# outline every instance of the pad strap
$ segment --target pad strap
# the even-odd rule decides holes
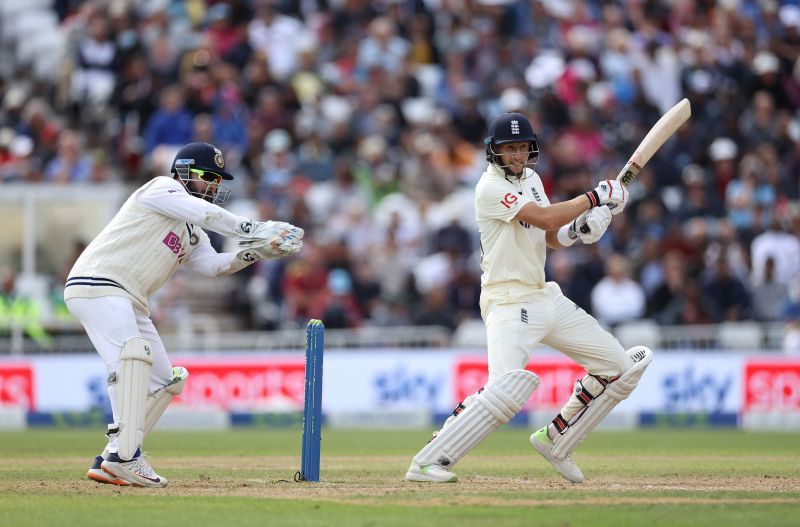
[[[553,438],[554,446],[552,453],[557,459],[563,459],[570,454],[614,407],[629,396],[636,387],[646,368],[652,362],[653,354],[649,348],[642,346],[638,346],[627,350],[627,354],[634,362],[633,366],[616,380],[607,384],[603,392],[595,398],[589,400],[589,404],[568,423],[568,427]]]

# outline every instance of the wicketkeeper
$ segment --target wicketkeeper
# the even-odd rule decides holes
[[[234,179],[226,170],[222,152],[210,143],[190,143],[180,149],[171,165],[171,177],[157,176],[134,192],[111,221],[88,246],[71,269],[65,288],[65,301],[70,312],[80,321],[108,369],[108,390],[114,422],[108,425],[106,447],[86,474],[89,478],[102,483],[164,488],[169,480],[156,473],[141,453],[143,439],[155,425],[174,396],[181,392],[188,376],[185,368],[172,366],[160,337],[150,318],[148,300],[182,265],[208,276],[223,276],[236,272],[261,259],[281,258],[298,252],[302,246],[303,230],[287,223],[270,221],[261,222],[233,215],[218,205],[227,202],[229,190],[221,181]],[[233,253],[216,253],[203,229],[239,238],[240,251]]]
[[[631,393],[652,358],[652,351],[640,345],[627,351],[592,317],[564,296],[556,283],[545,281],[545,248],[558,249],[570,246],[579,240],[586,245],[597,242],[609,226],[612,216],[622,211],[628,199],[628,191],[617,181],[607,180],[585,194],[561,203],[551,204],[535,168],[539,150],[536,136],[528,119],[520,113],[503,113],[493,120],[485,143],[488,166],[477,184],[475,200],[482,252],[482,270],[480,308],[487,329],[489,380],[479,392],[466,398],[428,444],[414,457],[405,478],[412,481],[455,482],[458,476],[449,470],[491,432],[519,412],[539,383],[538,377],[525,369],[532,350],[541,342],[562,352],[582,366],[588,373],[576,383],[574,392],[552,422],[530,436],[531,444],[566,480],[581,483],[585,478],[572,459],[572,451],[612,408]]]

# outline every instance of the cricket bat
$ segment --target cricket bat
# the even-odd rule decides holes
[[[655,153],[677,130],[680,126],[688,120],[691,115],[691,107],[688,99],[684,98],[675,105],[662,116],[648,132],[626,164],[616,178],[624,186],[628,186],[632,180],[636,177],[641,169],[652,157]]]
[[[691,115],[691,108],[689,100],[684,98],[675,105],[662,116],[649,131],[634,152],[616,178],[622,185],[627,187],[638,174],[641,169],[652,157],[655,153],[677,130],[680,126],[688,120]],[[581,226],[581,232],[587,233],[589,229],[587,225]]]

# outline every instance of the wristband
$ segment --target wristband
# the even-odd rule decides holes
[[[593,208],[599,205],[600,199],[598,194],[596,190],[592,190],[584,194],[589,200],[590,204],[590,208]]]
[[[572,224],[568,224],[563,226],[558,230],[557,235],[557,239],[560,244],[565,247],[569,247],[575,243],[577,239],[577,235],[572,230]]]

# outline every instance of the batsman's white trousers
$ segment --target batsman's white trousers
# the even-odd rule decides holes
[[[581,366],[590,374],[607,377],[614,377],[620,375],[631,367],[632,361],[616,338],[600,326],[597,320],[564,296],[556,282],[547,282],[543,288],[528,295],[525,302],[503,303],[502,298],[487,297],[484,302],[483,318],[487,329],[489,382],[512,370],[525,369],[533,349],[540,342],[563,353]]]
[[[172,373],[172,366],[162,341],[149,317],[142,311],[135,308],[131,300],[120,296],[105,296],[93,298],[70,298],[65,303],[73,316],[81,322],[94,346],[104,361],[109,373],[118,371],[121,351],[124,343],[131,338],[140,337],[148,340],[152,353],[153,363],[150,369],[149,393],[153,393],[170,382]],[[112,397],[112,407],[115,422],[118,422],[118,408]]]

